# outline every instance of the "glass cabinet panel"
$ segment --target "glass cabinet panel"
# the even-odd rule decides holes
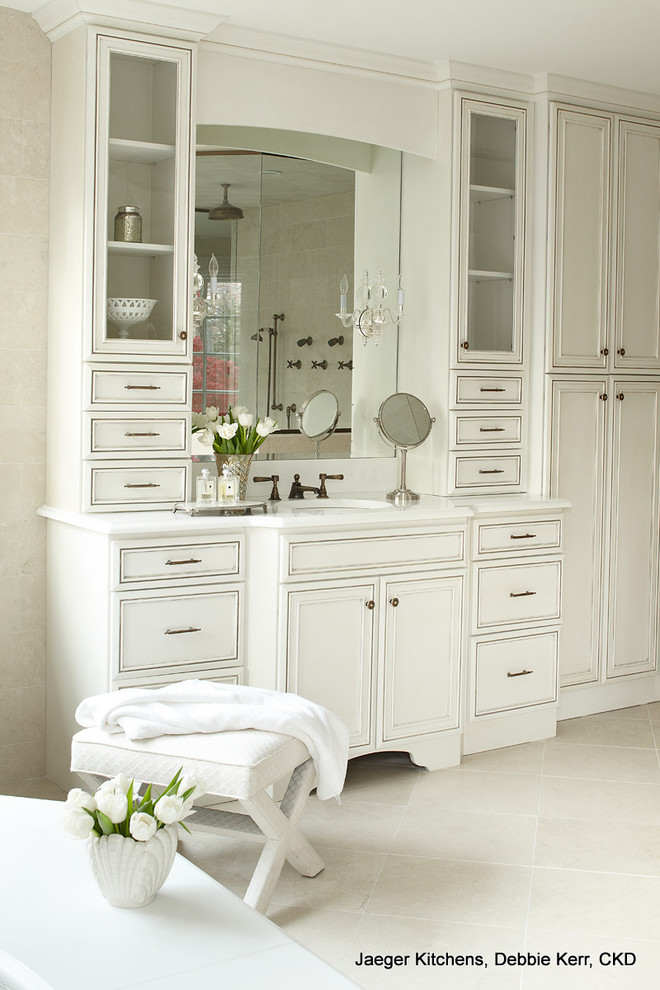
[[[103,38],[99,42],[99,95],[97,129],[96,286],[94,352],[181,357],[187,353],[188,330],[190,138],[190,52],[182,49]]]
[[[465,100],[463,104],[459,296],[459,362],[502,361],[517,362],[521,360],[522,284],[524,177],[524,110],[496,106]]]

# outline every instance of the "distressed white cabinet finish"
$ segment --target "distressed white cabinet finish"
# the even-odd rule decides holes
[[[556,368],[572,367],[606,369],[608,362],[608,317],[611,145],[612,116],[556,107],[554,123],[556,138],[556,194],[554,202],[554,257],[549,258],[552,286],[549,296],[551,305],[550,322],[554,330],[552,337],[552,365]]]
[[[555,380],[552,385],[552,417],[551,494],[569,499],[572,506],[565,519],[565,606],[560,662],[561,680],[564,685],[604,684],[628,675],[653,673],[657,668],[658,534],[660,526],[659,483],[660,382],[631,379],[603,378],[599,380],[567,379]]]
[[[618,180],[616,244],[617,252],[614,315],[614,369],[660,369],[660,124],[623,119],[618,119],[618,153],[617,158]]]
[[[81,25],[54,40],[52,81],[54,130],[51,165],[51,222],[48,399],[48,503],[63,510],[93,512],[165,508],[188,497],[190,468],[190,368],[189,307],[193,139],[192,118],[194,43]],[[144,319],[125,325],[117,321],[117,312],[107,301],[153,300],[153,307]],[[121,206],[138,207],[143,231],[138,239],[125,240],[113,224]]]
[[[563,632],[559,659],[560,681],[562,685],[594,682],[598,680],[601,639],[602,582],[604,545],[607,541],[605,480],[607,463],[606,446],[609,440],[609,381],[604,377],[597,379],[561,379],[552,382],[550,423],[552,442],[550,474],[550,493],[552,497],[564,497],[570,502],[571,508],[565,515],[563,536],[565,553]]]
[[[535,512],[525,511],[512,500],[507,513],[498,518],[483,499],[472,522],[471,608],[468,675],[463,748],[468,753],[554,735],[558,694],[557,658],[563,598],[562,589],[563,554],[562,525],[559,502],[550,511],[540,504]]]
[[[373,741],[372,676],[376,641],[373,612],[366,605],[374,601],[375,584],[353,583],[329,586],[324,582],[319,588],[288,591],[287,689],[325,706],[342,718],[349,730],[351,746],[369,746]]]
[[[611,510],[608,597],[609,606],[607,672],[609,678],[655,671],[658,663],[657,652],[660,509],[659,491],[660,479],[660,382],[614,380],[612,400],[613,428]]]
[[[441,734],[459,729],[459,696],[464,580],[464,532],[459,528],[409,533],[398,531],[322,534],[313,539],[284,538],[280,550],[284,573],[281,614],[285,617],[280,665],[286,676],[286,689],[301,694],[337,712],[349,727],[354,755],[380,749],[405,749],[424,766],[436,767],[454,762],[454,749],[449,749]],[[382,574],[387,564],[397,572]],[[301,573],[307,574],[307,582],[300,584]]]
[[[550,368],[572,370],[660,370],[660,124],[564,106],[553,107],[556,166],[554,193],[551,197],[551,240],[555,247],[549,264],[550,290]]]

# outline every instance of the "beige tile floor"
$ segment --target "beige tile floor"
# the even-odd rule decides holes
[[[560,722],[556,739],[466,757],[460,767],[427,774],[401,756],[371,757],[351,762],[341,805],[310,798],[302,828],[326,860],[326,868],[316,879],[303,878],[286,866],[267,915],[294,938],[344,972],[363,988],[474,990],[643,990],[660,985],[660,703]],[[243,895],[259,851],[256,844],[198,835],[182,841],[182,853],[238,894]],[[481,955],[488,966],[416,963],[416,954],[433,953],[439,958]],[[360,955],[410,955],[407,965],[392,968],[355,966]],[[496,953],[550,956],[550,965],[495,966]],[[63,797],[50,781],[32,781],[17,790],[26,796]],[[627,953],[628,966],[603,966],[599,961],[602,953]],[[557,965],[557,953],[589,957],[590,965]]]

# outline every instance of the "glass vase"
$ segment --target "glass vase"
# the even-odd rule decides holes
[[[227,467],[229,472],[235,477],[238,487],[237,498],[241,501],[246,501],[248,478],[253,454],[224,454],[214,451],[219,478],[223,476],[223,468]]]

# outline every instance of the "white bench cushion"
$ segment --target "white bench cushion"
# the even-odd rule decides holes
[[[252,797],[307,760],[309,756],[307,749],[301,741],[291,736],[255,729],[183,735],[166,735],[144,740],[132,741],[123,733],[109,734],[95,728],[87,728],[75,734],[72,741],[72,771],[112,777],[119,773],[143,782],[166,785],[181,766],[184,773],[196,774],[204,781],[208,793],[238,799]]]

